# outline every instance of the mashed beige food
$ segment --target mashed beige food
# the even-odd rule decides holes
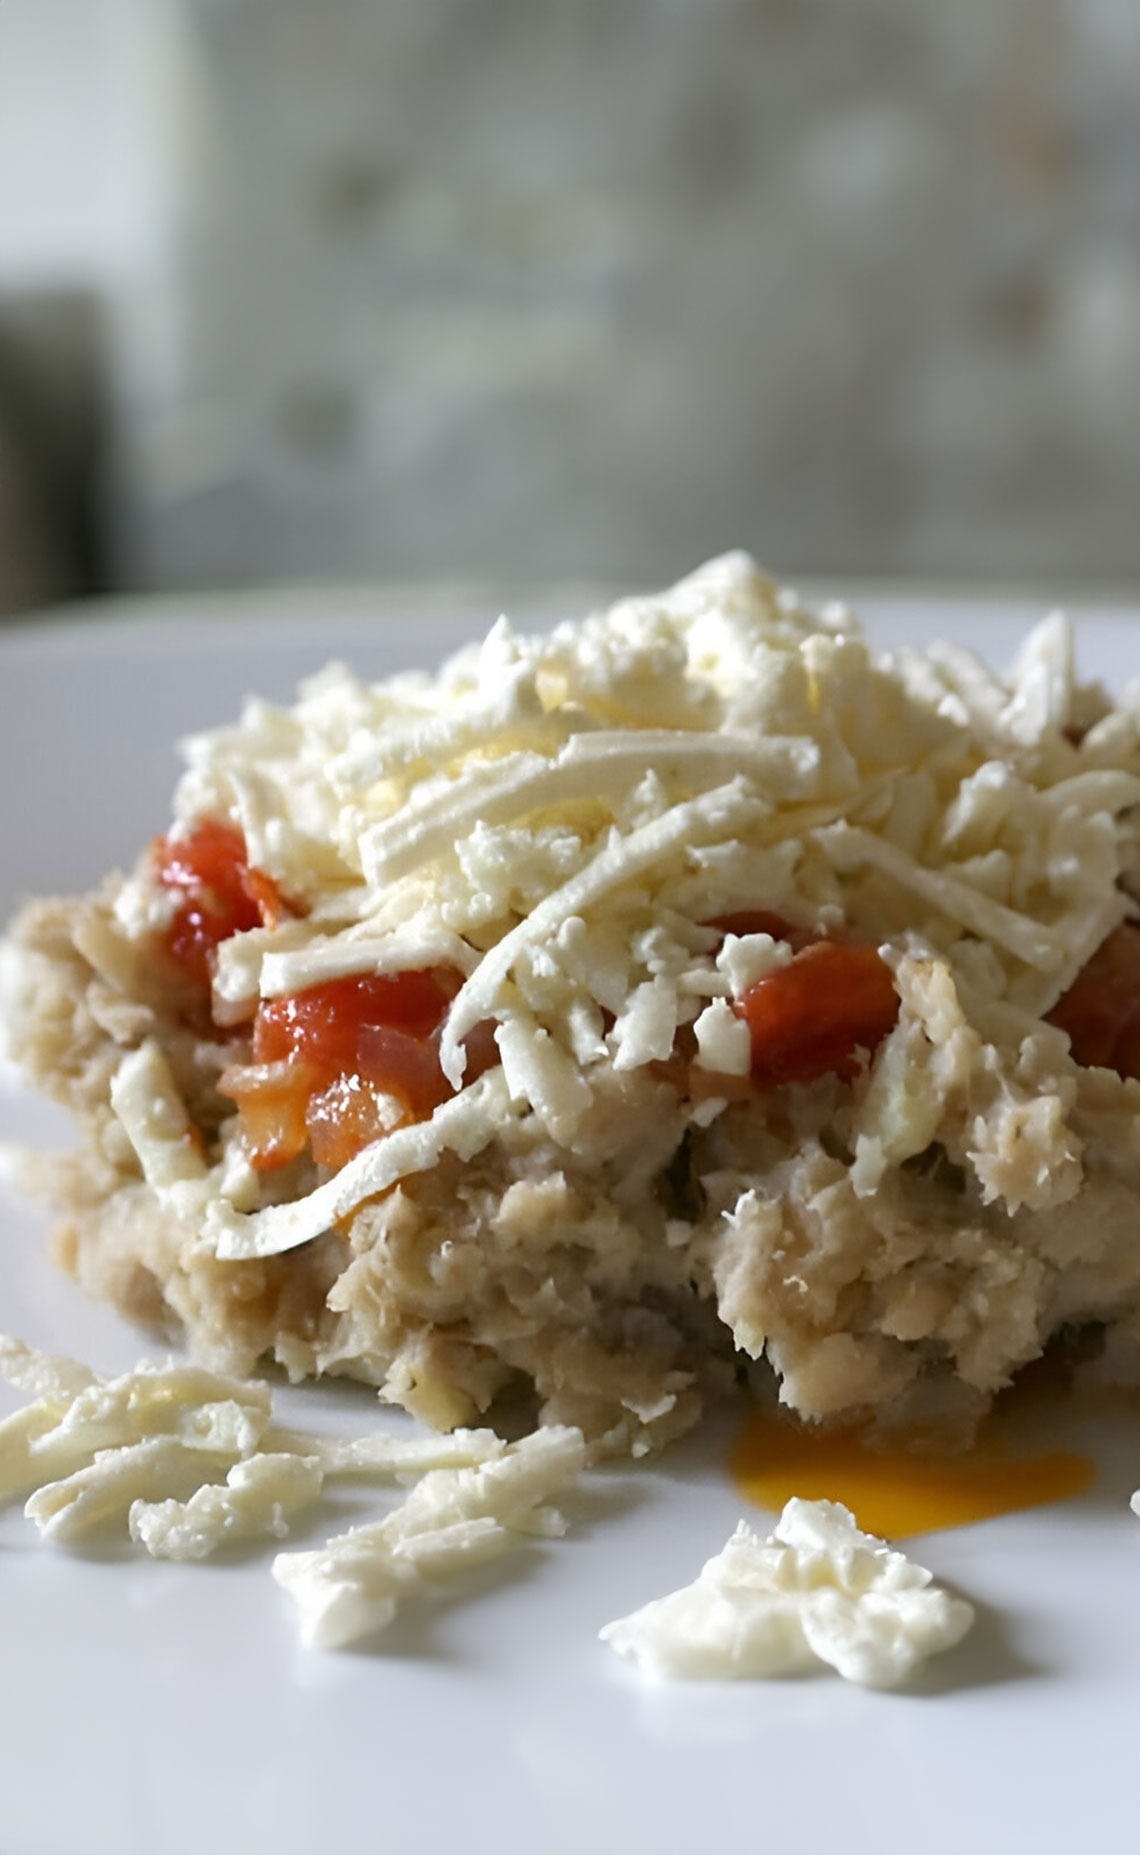
[[[4,988],[9,1047],[29,1075],[77,1115],[83,1149],[28,1168],[63,1213],[58,1254],[88,1287],[135,1318],[182,1332],[203,1361],[240,1374],[274,1358],[292,1374],[349,1373],[443,1429],[469,1421],[503,1394],[531,1394],[543,1417],[640,1452],[691,1424],[709,1390],[770,1369],[786,1404],[810,1419],[866,1414],[964,1424],[1062,1327],[1100,1327],[1115,1355],[1132,1353],[1140,1326],[1140,1093],[1132,928],[1140,812],[1140,704],[1079,685],[1063,620],[1046,620],[1004,677],[954,647],[880,658],[844,610],[812,614],[732,555],[674,587],[533,639],[502,624],[440,671],[366,686],[335,666],[304,687],[292,710],[252,701],[237,724],[190,742],[170,835],[95,896],[31,903],[13,927]]]

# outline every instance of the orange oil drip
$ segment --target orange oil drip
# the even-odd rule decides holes
[[[985,1426],[974,1448],[962,1456],[921,1456],[901,1444],[885,1447],[866,1441],[859,1429],[823,1430],[763,1411],[750,1415],[733,1443],[728,1466],[738,1490],[758,1506],[778,1512],[790,1497],[836,1500],[849,1508],[864,1531],[894,1539],[966,1525],[1001,1515],[1072,1498],[1086,1491],[1096,1478],[1094,1464],[1084,1456],[1065,1451],[1021,1455],[1010,1450],[1004,1431],[1010,1427],[1001,1412]]]

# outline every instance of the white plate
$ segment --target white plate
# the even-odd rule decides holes
[[[1051,1855],[1118,1843],[1136,1817],[1134,1706],[1140,1672],[1140,1528],[1126,1501],[1140,1477],[1140,1437],[1123,1417],[1065,1429],[1102,1464],[1097,1489],[1080,1500],[923,1539],[917,1554],[980,1607],[975,1632],[911,1694],[867,1694],[828,1676],[785,1683],[651,1688],[595,1641],[599,1625],[688,1579],[726,1537],[742,1508],[723,1469],[725,1429],[712,1424],[656,1466],[602,1478],[565,1541],[528,1550],[429,1615],[402,1620],[375,1651],[338,1656],[305,1653],[264,1554],[222,1565],[172,1567],[113,1553],[82,1558],[42,1547],[17,1509],[0,1517],[0,1850],[6,1855],[234,1855],[403,1847],[424,1855],[484,1848],[511,1855],[647,1848],[659,1855],[756,1845],[860,1855],[951,1855],[1006,1846]],[[83,887],[134,853],[166,820],[177,735],[230,717],[244,692],[288,696],[298,676],[339,654],[369,675],[436,657],[494,613],[443,613],[420,601],[411,620],[315,601],[218,620],[206,611],[156,623],[143,617],[25,627],[0,638],[0,905],[6,915],[21,894]],[[0,1327],[107,1369],[124,1369],[146,1349],[138,1337],[52,1272],[43,1255],[43,1220],[15,1201],[4,1200]],[[950,635],[1004,658],[1032,613],[1009,603],[871,599],[863,610],[884,640]],[[1084,665],[1119,682],[1140,667],[1130,615],[1101,609],[1080,622]],[[287,1393],[287,1418],[366,1429],[376,1409],[368,1394],[343,1390]],[[0,1079],[0,1138],[55,1138],[60,1121],[20,1093],[9,1072]]]

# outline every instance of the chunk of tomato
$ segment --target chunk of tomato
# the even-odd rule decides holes
[[[260,1063],[303,1058],[327,1073],[350,1072],[359,1066],[361,1033],[373,1027],[397,1028],[413,1038],[426,1038],[439,1028],[462,979],[455,968],[441,967],[390,974],[347,977],[321,984],[286,997],[261,1003],[254,1030],[253,1059]]]
[[[830,1073],[849,1081],[860,1071],[862,1053],[871,1054],[896,1023],[900,1003],[890,970],[873,946],[819,940],[803,947],[788,963],[753,984],[733,1007],[748,1025],[751,1042],[751,1077],[760,1086],[810,1082]]]
[[[1123,1077],[1140,1079],[1140,928],[1126,923],[1115,930],[1102,943],[1072,985],[1048,1015],[1048,1020],[1069,1035],[1073,1059],[1083,1066],[1109,1068]]]
[[[391,1123],[378,1092],[357,1075],[345,1075],[336,1078],[309,1098],[304,1115],[306,1136],[314,1160],[319,1164],[335,1168],[343,1166],[359,1151],[386,1132]]]
[[[168,836],[157,839],[152,850],[156,880],[179,901],[163,937],[168,953],[193,978],[208,988],[212,957],[222,940],[265,924],[275,925],[283,916],[297,912],[266,873],[250,866],[243,832],[228,822],[206,819],[185,836]]]
[[[381,1097],[396,1097],[407,1120],[426,1119],[451,1091],[438,1061],[439,1032],[463,976],[454,968],[442,967],[385,975],[366,975],[339,979],[260,1005],[253,1033],[253,1068],[228,1071],[222,1086],[238,1103],[253,1165],[265,1171],[285,1164],[309,1147],[317,1163],[338,1167],[390,1127],[390,1108]]]
[[[219,1076],[219,1090],[237,1103],[246,1150],[256,1171],[276,1170],[303,1155],[308,1144],[307,1106],[312,1091],[319,1086],[319,1075],[302,1064],[277,1064],[260,1067],[230,1067]]]

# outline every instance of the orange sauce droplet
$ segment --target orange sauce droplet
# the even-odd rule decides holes
[[[1004,1514],[1067,1499],[1085,1492],[1096,1478],[1093,1464],[1085,1456],[1061,1451],[1023,1455],[1009,1452],[1002,1437],[1000,1419],[986,1427],[977,1445],[963,1456],[922,1456],[900,1444],[885,1447],[868,1441],[858,1429],[821,1429],[760,1411],[748,1417],[732,1446],[729,1468],[738,1490],[759,1506],[778,1512],[790,1497],[837,1500],[850,1509],[863,1530],[892,1540],[970,1524]]]

